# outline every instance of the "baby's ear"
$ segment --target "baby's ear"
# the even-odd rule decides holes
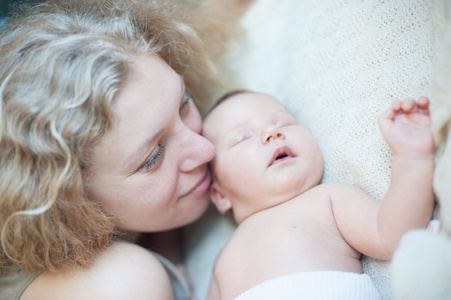
[[[224,214],[232,208],[232,204],[230,200],[227,198],[225,196],[217,182],[214,181],[210,187],[210,196],[211,200],[214,204],[220,213]]]

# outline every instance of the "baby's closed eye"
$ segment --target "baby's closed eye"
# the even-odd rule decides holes
[[[277,120],[274,124],[278,127],[282,127],[294,125],[298,125],[299,123],[294,117],[288,116],[290,117],[285,117]]]
[[[243,131],[245,132],[240,132],[235,135],[232,145],[233,146],[240,144],[242,142],[247,140],[252,137],[253,133],[253,131]]]
[[[276,126],[279,127],[283,127],[288,126],[293,124],[293,122],[287,121],[278,121],[277,123],[276,121]]]

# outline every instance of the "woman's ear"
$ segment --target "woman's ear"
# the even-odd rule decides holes
[[[232,208],[232,204],[230,200],[226,197],[222,191],[221,187],[219,185],[215,180],[210,187],[210,196],[211,200],[214,204],[220,213],[224,214]]]

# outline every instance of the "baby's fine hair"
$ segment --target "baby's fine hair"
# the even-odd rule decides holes
[[[248,93],[252,93],[252,91],[241,89],[235,89],[237,90],[232,90],[225,93],[218,98],[211,107],[206,114],[207,115],[210,113],[217,107],[228,99],[240,94]]]
[[[168,1],[157,2],[132,0],[112,1],[81,0],[75,1],[60,1],[35,6],[23,11],[20,17],[11,19],[0,34],[0,253],[0,272],[12,266],[31,272],[54,271],[75,265],[89,266],[96,254],[111,243],[114,232],[113,218],[96,203],[86,198],[84,187],[90,179],[82,173],[89,164],[90,150],[111,124],[111,102],[129,72],[133,72],[133,61],[138,55],[158,54],[177,72],[183,76],[187,87],[194,95],[201,107],[210,97],[210,86],[205,78],[213,74],[202,50],[202,43],[191,27],[172,17]]]

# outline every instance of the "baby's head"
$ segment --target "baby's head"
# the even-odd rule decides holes
[[[320,149],[316,141],[305,126],[300,124],[295,118],[279,101],[268,95],[260,93],[244,92],[237,92],[222,100],[205,118],[203,133],[216,147],[215,157],[211,163],[213,181],[211,189],[211,199],[220,212],[225,212],[233,208],[235,219],[239,223],[254,213],[277,205],[287,201],[297,196],[318,184],[322,176],[323,170],[323,161]]]

